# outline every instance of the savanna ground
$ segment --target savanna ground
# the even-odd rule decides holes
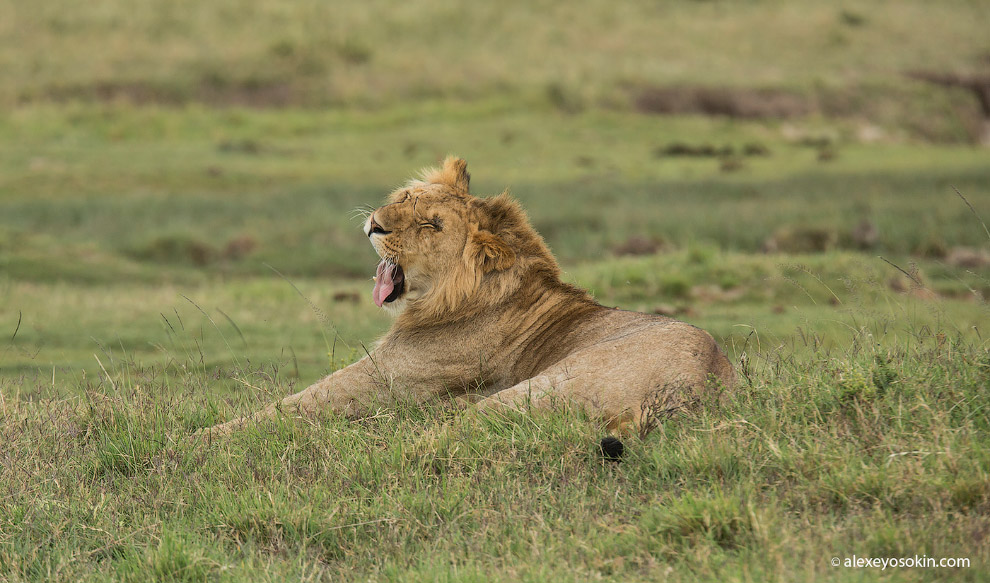
[[[980,2],[841,3],[497,4],[467,8],[373,2],[327,10],[324,4],[231,0],[197,4],[0,2],[0,532],[0,581],[396,580],[987,580],[990,575],[990,267],[990,153],[975,146],[980,112],[971,94],[927,86],[902,74],[914,70],[977,70],[986,66],[988,7]],[[185,439],[191,432],[258,407],[356,359],[389,322],[368,300],[375,257],[360,229],[360,212],[420,168],[451,152],[468,158],[476,194],[512,189],[562,262],[568,280],[588,288],[606,305],[671,314],[712,331],[740,373],[738,388],[695,414],[665,418],[648,436],[628,438],[622,463],[601,460],[601,423],[574,410],[547,415],[477,416],[443,404],[396,408],[356,423],[332,417],[253,428],[208,447]],[[851,556],[969,558],[965,568],[842,568],[830,563]]]

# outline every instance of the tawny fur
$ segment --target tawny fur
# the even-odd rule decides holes
[[[385,307],[396,314],[395,323],[367,356],[250,417],[211,428],[210,435],[224,434],[252,419],[259,420],[278,414],[305,415],[328,411],[354,418],[365,416],[397,399],[408,402],[464,396],[478,401],[476,407],[551,407],[572,403],[602,417],[611,428],[624,432],[644,428],[657,403],[673,409],[697,400],[705,391],[732,387],[735,375],[729,362],[708,332],[669,318],[608,308],[597,303],[584,291],[561,281],[558,264],[517,203],[504,193],[490,198],[475,198],[468,193],[470,178],[463,159],[448,157],[441,167],[424,171],[421,178],[388,195],[386,205],[372,212],[365,227],[378,254],[404,268],[406,294]],[[372,220],[384,233],[370,233]]]

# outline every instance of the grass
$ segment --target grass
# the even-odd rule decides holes
[[[741,386],[699,415],[673,417],[645,439],[629,439],[622,464],[604,463],[596,449],[603,427],[578,411],[501,417],[476,416],[444,404],[387,411],[357,423],[331,417],[253,427],[227,442],[206,446],[187,439],[194,430],[257,408],[315,378],[329,367],[324,338],[338,332],[352,347],[338,346],[338,366],[357,357],[355,337],[370,339],[386,322],[367,303],[333,302],[336,291],[360,293],[360,286],[271,277],[189,283],[187,288],[132,282],[111,287],[6,281],[5,299],[36,319],[22,325],[0,360],[4,503],[0,505],[0,574],[11,581],[28,580],[390,580],[607,580],[793,578],[856,579],[868,573],[831,568],[830,557],[968,557],[974,567],[951,571],[952,578],[982,580],[987,557],[987,385],[985,276],[939,263],[919,261],[915,273],[939,299],[888,283],[901,274],[884,262],[848,252],[784,257],[729,253],[705,246],[654,256],[585,263],[567,270],[567,277],[592,289],[604,302],[649,311],[661,300],[716,334],[737,364]],[[902,569],[868,574],[889,579],[928,580],[946,572]],[[51,381],[41,360],[57,362]]]
[[[986,151],[969,146],[978,117],[973,96],[926,86],[903,76],[909,70],[980,71],[985,60],[987,8],[979,2],[695,2],[619,6],[588,1],[561,7],[515,2],[461,9],[439,3],[281,4],[262,0],[135,6],[112,0],[83,5],[57,1],[0,3],[0,556],[1,581],[407,581],[988,580],[990,560],[990,369],[987,265],[958,261],[960,250],[987,251],[990,175]],[[589,289],[605,305],[672,315],[713,332],[736,367],[740,383],[725,399],[665,421],[648,436],[626,438],[622,463],[605,462],[598,448],[605,429],[581,411],[483,416],[447,403],[389,409],[355,423],[332,417],[256,425],[219,444],[190,441],[192,432],[256,409],[358,358],[390,322],[367,300],[375,257],[359,229],[358,211],[448,152],[468,158],[477,194],[512,190],[561,260],[567,280]],[[732,96],[775,95],[800,101],[808,114],[782,119],[643,115],[642,93],[669,88],[727,87]],[[830,561],[854,556],[969,558],[969,568],[836,568]]]
[[[863,335],[829,358],[777,350],[756,354],[754,360],[767,363],[724,402],[701,415],[674,417],[646,439],[628,441],[625,462],[604,465],[596,449],[602,427],[578,412],[478,417],[440,405],[386,412],[356,424],[331,417],[307,423],[276,423],[249,429],[228,442],[206,446],[187,441],[190,430],[216,421],[217,394],[195,389],[176,395],[160,390],[161,369],[130,367],[129,374],[142,377],[140,386],[122,386],[105,377],[91,380],[87,395],[74,399],[5,401],[3,408],[5,495],[0,570],[8,580],[175,580],[306,579],[446,580],[511,579],[534,581],[567,579],[652,580],[660,573],[672,580],[769,578],[926,579],[947,574],[932,570],[842,571],[829,566],[831,556],[902,556],[967,557],[974,567],[950,572],[954,580],[979,580],[985,575],[988,491],[987,350],[950,338],[926,338],[908,349],[891,347]],[[202,373],[189,371],[178,381],[187,388],[202,384]],[[270,374],[265,384],[278,393],[286,388],[286,379]]]
[[[140,281],[85,285],[0,279],[0,290],[5,304],[0,325],[11,336],[0,356],[0,378],[7,377],[26,394],[49,396],[74,393],[82,370],[97,376],[107,368],[195,362],[204,374],[273,363],[301,382],[316,378],[332,367],[355,359],[390,323],[367,299],[369,284],[363,280],[283,279],[274,273],[268,276],[222,280],[205,278],[167,284]],[[907,343],[922,330],[939,330],[980,342],[990,323],[984,298],[990,293],[990,283],[985,274],[939,261],[910,259],[901,263],[923,287],[881,259],[848,252],[806,255],[770,256],[722,252],[713,247],[701,246],[654,256],[621,258],[566,267],[564,278],[590,290],[602,303],[639,311],[674,314],[712,332],[735,360],[750,341],[760,339],[769,345],[814,344],[835,350],[866,330],[898,346]]]
[[[962,91],[945,93],[903,77],[910,69],[967,70],[978,66],[988,49],[983,31],[989,14],[983,3],[957,0],[937,4],[916,0],[853,7],[841,1],[787,3],[763,1],[728,7],[720,2],[681,2],[662,5],[632,4],[618,9],[611,3],[588,0],[562,7],[515,1],[492,7],[453,8],[439,1],[411,5],[390,1],[331,7],[317,2],[285,4],[260,0],[225,0],[197,6],[147,6],[137,9],[120,0],[103,0],[97,8],[60,0],[41,5],[16,1],[0,12],[0,105],[73,101],[178,105],[197,103],[262,107],[288,105],[376,108],[432,99],[472,101],[497,96],[532,105],[574,110],[630,107],[638,88],[654,86],[713,86],[779,88],[809,101],[814,109],[908,128],[918,136],[965,141],[978,104]]]
[[[148,281],[197,279],[205,273],[217,276],[271,275],[267,264],[290,276],[364,276],[375,258],[358,236],[354,208],[380,201],[382,193],[450,150],[470,159],[477,193],[493,194],[508,188],[521,200],[559,258],[568,263],[598,259],[633,236],[660,237],[679,249],[695,244],[752,252],[786,228],[823,231],[840,247],[856,248],[849,234],[864,219],[875,224],[879,234],[873,251],[901,256],[914,252],[938,256],[955,246],[980,246],[984,237],[974,216],[952,191],[953,186],[965,194],[981,216],[989,216],[987,155],[978,149],[899,144],[867,145],[858,141],[844,122],[801,124],[802,135],[833,135],[837,158],[820,163],[815,150],[780,127],[754,122],[653,118],[627,113],[595,113],[567,116],[507,111],[492,105],[417,109],[351,116],[341,113],[79,108],[26,108],[0,126],[2,165],[0,184],[0,248],[13,251],[0,257],[0,267],[11,276],[36,280],[54,277],[92,283],[133,279]],[[657,157],[654,151],[672,143],[732,145],[737,151],[752,142],[763,144],[770,155],[744,158],[742,169],[724,172],[718,159]],[[593,204],[565,204],[572,199]]]
[[[866,572],[831,568],[831,556],[966,556],[974,567],[951,572],[965,580],[985,579],[987,519],[986,335],[989,282],[984,268],[955,266],[942,254],[956,246],[985,247],[980,220],[951,189],[957,186],[980,216],[987,216],[988,177],[980,150],[903,143],[863,144],[843,122],[804,121],[805,133],[834,132],[839,156],[825,163],[783,127],[753,122],[646,118],[622,112],[542,116],[478,105],[356,114],[31,106],[5,120],[0,195],[0,416],[0,578],[11,580],[511,580],[796,579],[858,579]],[[252,428],[226,443],[203,447],[186,439],[196,429],[248,412],[356,359],[389,322],[366,299],[374,260],[350,211],[375,201],[446,144],[472,159],[476,192],[494,193],[509,185],[564,263],[566,279],[588,288],[606,305],[670,313],[713,332],[736,363],[741,385],[727,400],[693,416],[674,417],[645,439],[627,439],[624,462],[604,465],[597,448],[604,429],[578,411],[503,418],[481,417],[442,404],[388,411],[356,424],[333,418]],[[715,159],[656,158],[655,150],[673,142],[746,144],[765,143],[772,156],[745,159],[743,169],[725,173]],[[832,241],[824,252],[757,254],[769,237],[785,241],[786,230],[825,230]],[[661,254],[618,258],[613,251],[634,236],[662,238]],[[882,233],[872,249],[858,250],[848,232],[865,217]],[[878,573],[889,579],[928,580],[943,571],[899,569]]]

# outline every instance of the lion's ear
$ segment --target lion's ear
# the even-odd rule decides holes
[[[510,268],[515,262],[516,254],[503,239],[487,231],[477,231],[471,235],[471,241],[475,256],[484,273],[496,270],[500,271]]]
[[[437,168],[428,169],[423,172],[423,181],[430,184],[442,184],[450,187],[457,192],[465,195],[469,193],[470,174],[467,171],[467,164],[464,159],[453,156],[448,156],[444,161],[441,167]]]

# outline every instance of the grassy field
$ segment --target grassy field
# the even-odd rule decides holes
[[[0,581],[537,581],[990,580],[990,231],[990,153],[970,145],[976,100],[905,78],[914,69],[978,70],[986,58],[988,9],[982,2],[704,2],[550,5],[513,2],[464,10],[438,3],[329,5],[235,0],[195,4],[0,2]],[[384,411],[359,423],[328,417],[249,428],[223,444],[189,441],[194,430],[247,413],[357,359],[390,322],[369,300],[376,257],[360,230],[360,210],[448,152],[467,157],[475,194],[513,193],[562,262],[566,280],[587,288],[605,305],[673,315],[710,331],[730,354],[740,385],[723,400],[666,421],[648,436],[627,438],[622,463],[604,462],[598,448],[605,429],[580,411],[486,417],[442,403]],[[776,92],[805,109],[771,118],[648,115],[641,97],[665,86]],[[966,558],[968,568],[833,568],[852,556]]]
[[[615,4],[589,0],[560,5],[513,0],[488,7],[453,6],[436,0],[411,4],[388,0],[342,5],[311,1],[288,4],[267,0],[225,0],[196,4],[129,3],[124,0],[102,0],[96,5],[54,0],[42,4],[15,0],[0,7],[0,104],[78,101],[175,105],[193,103],[260,107],[286,105],[380,108],[426,99],[472,101],[497,96],[528,105],[548,105],[565,111],[635,108],[643,90],[658,86],[756,88],[777,89],[812,111],[864,119],[926,138],[958,141],[973,133],[977,100],[963,92],[945,92],[904,77],[917,69],[964,72],[985,66],[990,10],[983,1],[888,0],[857,6],[841,0],[790,3],[768,0],[730,4],[717,1]]]
[[[23,109],[6,121],[0,206],[0,327],[7,339],[0,354],[0,484],[0,575],[7,580],[541,580],[854,579],[986,579],[990,504],[987,407],[990,273],[983,267],[956,266],[947,254],[960,246],[987,247],[979,216],[990,216],[990,176],[984,151],[956,147],[838,142],[838,155],[827,161],[768,125],[602,113],[546,117],[496,109],[357,114],[47,107]],[[512,188],[564,262],[567,279],[589,288],[605,304],[674,314],[715,333],[738,368],[741,384],[728,400],[698,415],[673,418],[644,439],[627,439],[624,462],[604,465],[596,449],[602,426],[576,411],[537,417],[481,418],[443,405],[387,412],[357,424],[333,418],[250,429],[229,443],[203,447],[185,439],[194,430],[251,410],[355,359],[389,322],[367,299],[375,259],[352,213],[426,165],[443,143],[471,158],[478,193]],[[657,157],[654,150],[675,142],[744,144],[757,140],[771,151],[727,173],[717,159]],[[961,569],[834,569],[831,557],[960,557],[973,563]],[[879,239],[863,250],[849,233],[864,218],[876,225]],[[616,257],[636,237],[660,246],[658,254]],[[800,249],[805,232],[826,233],[824,248]],[[795,247],[769,254],[759,252],[769,238]],[[496,131],[519,133],[509,141],[484,139]]]
[[[331,419],[250,429],[224,445],[197,448],[181,440],[192,429],[216,419],[211,381],[199,372],[130,368],[110,374],[114,381],[90,379],[91,391],[79,399],[47,401],[9,400],[4,403],[4,535],[0,565],[8,580],[470,580],[771,580],[985,580],[987,559],[987,352],[951,339],[920,342],[910,349],[877,348],[867,336],[839,353],[797,362],[788,352],[771,352],[726,403],[699,416],[673,418],[646,439],[628,442],[625,462],[605,465],[596,451],[600,425],[576,413],[479,418],[440,406],[385,412],[358,424]],[[836,569],[830,558],[867,557],[960,557],[972,560],[969,569]],[[239,374],[276,392],[288,388],[287,380],[267,369]]]

